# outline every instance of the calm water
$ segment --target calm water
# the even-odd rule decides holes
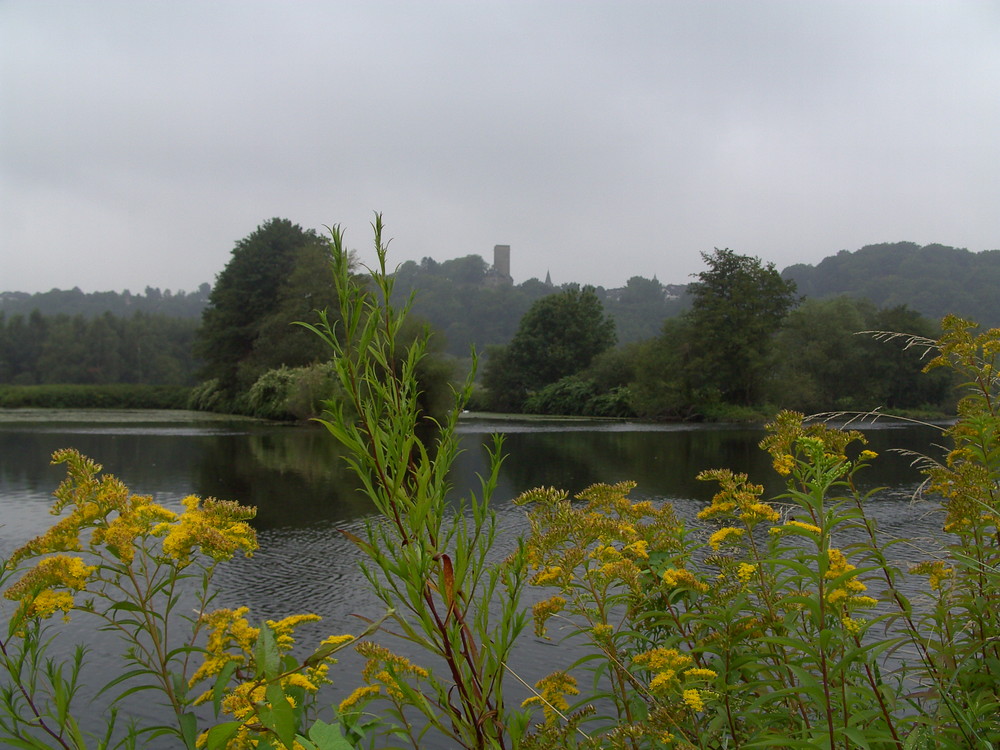
[[[235,500],[259,507],[256,523],[262,548],[252,560],[237,560],[219,570],[220,606],[248,605],[257,618],[277,618],[307,610],[323,615],[324,622],[300,631],[303,641],[335,632],[358,632],[362,627],[353,615],[378,616],[381,611],[357,569],[358,554],[337,530],[358,527],[371,508],[359,493],[330,437],[320,427],[283,425],[185,412],[0,410],[0,555],[5,555],[53,522],[46,510],[64,471],[47,463],[54,449],[75,447],[121,478],[135,492],[153,495],[157,502],[179,510],[181,498],[189,494]],[[503,530],[501,545],[509,545],[526,527],[522,510],[510,503],[519,493],[537,486],[553,486],[576,492],[595,482],[637,481],[635,497],[672,501],[681,515],[690,519],[713,495],[715,486],[694,480],[700,470],[719,466],[744,471],[774,494],[781,490],[767,456],[757,448],[763,430],[728,426],[670,426],[612,422],[498,421],[470,418],[460,425],[464,450],[452,475],[457,495],[479,486],[477,476],[489,468],[485,445],[494,431],[504,432],[506,458],[494,500]],[[924,558],[919,547],[932,545],[941,523],[933,503],[916,495],[922,478],[910,465],[912,458],[892,452],[892,448],[940,455],[938,429],[884,423],[863,428],[879,458],[862,477],[866,488],[884,487],[869,505],[882,533],[916,540],[916,546],[893,548],[914,560]],[[565,646],[528,636],[514,667],[530,682],[569,662]],[[115,645],[87,632],[99,655],[113,652]],[[354,687],[349,676],[353,656],[344,658],[344,691]]]

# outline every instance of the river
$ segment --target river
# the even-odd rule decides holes
[[[187,494],[234,500],[258,507],[257,527],[261,549],[251,560],[237,559],[220,569],[218,606],[249,605],[256,618],[279,618],[292,613],[315,612],[325,619],[300,631],[303,640],[362,629],[354,615],[376,616],[381,612],[358,569],[358,553],[337,530],[356,529],[371,512],[369,501],[359,494],[330,435],[317,426],[295,426],[191,412],[0,410],[0,555],[6,555],[54,521],[47,512],[52,493],[65,472],[48,464],[52,451],[71,446],[102,464],[131,488],[175,510]],[[463,451],[452,474],[456,497],[479,486],[477,475],[488,471],[487,444],[493,432],[505,433],[504,462],[494,502],[503,532],[500,544],[509,547],[526,529],[523,510],[510,501],[520,493],[535,486],[553,486],[576,492],[596,482],[637,481],[635,499],[670,500],[682,516],[691,520],[716,489],[694,478],[701,469],[724,467],[747,472],[773,495],[782,489],[768,456],[756,446],[764,434],[761,428],[726,425],[662,425],[630,422],[537,420],[493,420],[471,415],[460,424]],[[941,519],[933,502],[917,493],[923,477],[911,466],[913,457],[894,450],[940,455],[940,427],[881,422],[863,428],[879,459],[858,478],[865,489],[882,488],[869,503],[871,513],[885,537],[907,536],[917,544],[892,548],[916,561],[939,534]],[[557,640],[547,641],[528,635],[513,665],[530,682],[569,662]],[[355,686],[350,674],[355,656],[343,660],[342,687],[333,688],[331,701]],[[114,646],[92,633],[77,633],[95,644],[98,657],[113,653]]]

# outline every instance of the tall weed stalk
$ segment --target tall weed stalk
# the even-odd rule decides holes
[[[480,491],[452,503],[448,473],[458,452],[456,425],[472,389],[472,373],[455,395],[454,404],[444,420],[436,421],[422,410],[418,371],[427,354],[428,332],[406,342],[403,331],[412,300],[398,309],[391,304],[393,277],[387,268],[381,216],[373,222],[376,262],[365,277],[354,276],[339,226],[331,228],[331,258],[340,309],[336,321],[323,313],[319,325],[309,327],[329,345],[344,398],[327,402],[328,416],[320,421],[342,445],[377,513],[360,535],[349,535],[363,555],[362,569],[374,591],[385,604],[396,633],[429,660],[418,666],[381,645],[361,644],[358,649],[369,660],[363,672],[365,684],[341,704],[341,711],[361,713],[370,700],[384,701],[383,717],[391,717],[383,741],[401,741],[418,749],[428,731],[436,730],[459,748],[508,748],[517,742],[526,722],[505,702],[504,685],[509,655],[527,620],[519,605],[526,571],[522,545],[503,561],[494,552],[498,521],[490,505],[500,466],[501,440],[493,444],[489,473],[482,478]]]

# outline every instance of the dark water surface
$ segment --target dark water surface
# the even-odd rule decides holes
[[[5,555],[50,525],[51,493],[65,474],[63,468],[48,465],[53,450],[73,446],[122,479],[134,492],[153,495],[156,501],[178,511],[185,495],[211,496],[257,506],[261,550],[250,560],[238,559],[219,568],[220,606],[249,605],[254,618],[278,618],[298,612],[317,612],[324,621],[300,629],[301,641],[364,628],[354,616],[377,617],[381,612],[358,569],[358,553],[338,530],[357,528],[371,511],[326,430],[312,426],[291,426],[188,412],[0,410],[0,555]],[[487,445],[493,432],[504,432],[506,457],[494,501],[502,529],[501,556],[526,529],[523,512],[510,501],[524,490],[549,485],[575,492],[597,482],[636,481],[634,497],[672,501],[681,516],[691,519],[715,492],[715,486],[694,479],[702,469],[724,467],[746,472],[774,495],[782,488],[766,454],[758,448],[763,429],[720,425],[653,425],[640,423],[573,421],[493,421],[472,416],[461,423],[463,449],[452,474],[456,495],[479,488],[478,475],[488,471]],[[915,544],[895,546],[894,553],[918,561],[939,534],[941,520],[932,501],[918,496],[922,476],[911,465],[913,457],[892,452],[896,449],[940,456],[940,428],[883,422],[862,428],[879,457],[859,479],[865,488],[885,487],[872,498],[869,510],[886,537],[909,537]],[[529,683],[573,660],[565,645],[535,638],[529,633],[513,664]],[[331,701],[356,686],[351,674],[355,657],[347,656]],[[96,644],[97,655],[111,654],[115,646],[92,633],[78,633]]]

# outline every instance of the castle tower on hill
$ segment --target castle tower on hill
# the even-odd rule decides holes
[[[513,285],[513,280],[510,274],[510,254],[511,250],[509,245],[494,245],[494,252],[493,267],[487,272],[486,283],[491,286],[496,286]]]
[[[500,275],[510,277],[510,245],[494,245],[494,254],[493,269]]]

